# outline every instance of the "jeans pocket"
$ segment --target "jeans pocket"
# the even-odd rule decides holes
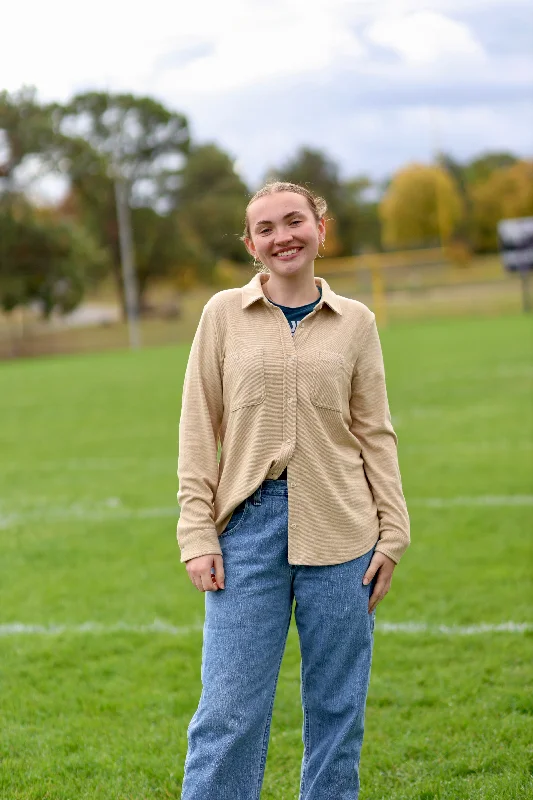
[[[240,527],[248,512],[249,507],[249,503],[248,499],[245,499],[235,508],[226,527],[220,535],[219,540],[230,534]]]

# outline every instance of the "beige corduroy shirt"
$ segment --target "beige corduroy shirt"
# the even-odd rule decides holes
[[[361,302],[335,294],[324,278],[315,276],[315,283],[322,286],[322,298],[297,327],[293,336],[282,309],[268,302],[261,285],[269,278],[267,273],[257,273],[246,286],[217,292],[205,304],[191,348],[184,379],[180,421],[178,467],[180,515],[176,532],[183,562],[201,555],[222,553],[218,539],[236,507],[266,479],[276,479],[287,466],[288,506],[288,559],[290,564],[323,565],[342,563],[362,555],[374,546],[397,563],[410,542],[409,521],[397,459],[397,437],[391,425],[381,348],[374,314]]]

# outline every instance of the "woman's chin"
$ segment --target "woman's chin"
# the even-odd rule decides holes
[[[314,261],[309,261],[308,259],[298,256],[293,259],[286,261],[281,261],[275,258],[271,260],[269,266],[272,272],[282,275],[293,274],[301,271],[303,272],[313,268]]]

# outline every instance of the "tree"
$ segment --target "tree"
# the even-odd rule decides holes
[[[54,309],[64,313],[74,309],[81,301],[88,284],[100,277],[107,267],[105,254],[81,226],[71,221],[57,219],[52,211],[36,211],[21,197],[9,204],[5,202],[0,205],[0,306],[6,313],[17,307],[37,302],[44,317],[48,317]]]
[[[474,243],[477,250],[481,252],[489,252],[498,250],[497,224],[501,219],[528,216],[533,216],[533,161],[517,161],[512,166],[504,167],[495,170],[483,181],[472,188],[474,235]]]
[[[346,217],[342,187],[337,164],[323,152],[306,147],[302,147],[294,156],[286,161],[281,167],[269,169],[267,180],[281,180],[305,186],[315,194],[324,198],[328,206],[328,221],[326,241],[329,249],[328,254],[332,256],[345,253],[346,249],[345,237]]]
[[[394,176],[380,204],[379,210],[383,228],[382,236],[384,244],[389,247],[407,247],[436,244],[440,240],[443,244],[449,241],[456,226],[463,214],[463,206],[459,192],[453,180],[447,172],[438,166],[428,166],[414,163],[398,171]]]
[[[177,211],[163,216],[150,208],[135,208],[132,214],[136,258],[137,278],[142,310],[147,289],[157,279],[178,277],[182,267],[190,267],[198,264],[202,260],[189,233],[182,224]]]
[[[326,256],[350,255],[369,246],[379,245],[379,235],[376,243],[376,229],[380,229],[375,205],[364,200],[364,193],[372,184],[365,175],[345,181],[341,179],[338,165],[323,152],[303,146],[295,155],[279,168],[270,169],[266,179],[287,181],[306,186],[314,193],[324,197],[328,205],[328,231],[326,239]]]
[[[472,186],[488,179],[493,172],[497,169],[514,165],[518,160],[516,156],[509,152],[488,152],[481,155],[466,163],[463,169],[466,183]]]
[[[24,87],[17,92],[11,94],[6,91],[0,92],[0,197],[13,193],[18,193],[21,189],[21,175],[31,158],[38,163],[42,171],[49,170],[52,162],[58,152],[58,138],[54,132],[51,115],[49,108],[40,105],[36,98],[36,90],[31,87]]]
[[[72,184],[73,194],[81,217],[110,253],[112,268],[123,309],[125,314],[125,301],[122,283],[118,227],[116,219],[114,180],[118,177],[125,182],[130,208],[152,209],[156,214],[146,215],[155,225],[163,215],[172,211],[180,178],[180,171],[189,147],[188,123],[183,115],[169,110],[152,98],[100,92],[90,92],[75,96],[66,106],[55,104],[52,109],[56,132],[63,137],[64,159],[63,164]],[[144,287],[149,278],[145,276]]]
[[[206,277],[219,259],[226,259],[241,262],[249,260],[240,238],[244,227],[244,213],[249,197],[249,190],[235,171],[231,158],[213,143],[192,148],[181,175],[181,184],[176,196],[177,213],[180,229],[189,242],[189,247],[196,251],[197,265],[202,266]]]

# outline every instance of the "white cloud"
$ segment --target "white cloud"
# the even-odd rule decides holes
[[[419,11],[403,16],[396,15],[377,19],[366,31],[367,37],[376,44],[392,49],[406,61],[410,63],[423,65],[441,61],[466,60],[485,61],[485,52],[467,26],[440,13],[432,11]]]
[[[530,118],[519,104],[532,78],[532,61],[522,54],[485,53],[477,35],[484,28],[475,21],[508,18],[508,0],[402,0],[248,0],[198,0],[184,5],[166,0],[150,0],[149,4],[128,0],[96,0],[81,9],[64,0],[29,0],[2,8],[3,39],[0,48],[1,88],[15,90],[24,83],[37,85],[40,99],[65,99],[77,91],[99,88],[151,95],[188,116],[195,140],[213,140],[229,150],[248,180],[257,180],[270,165],[280,163],[303,143],[329,150],[345,172],[369,171],[380,174],[400,163],[402,158],[428,153],[427,106],[446,108],[446,115],[461,127],[451,135],[458,155],[497,144],[524,152]],[[532,0],[512,0],[513,7],[524,6]],[[488,110],[477,115],[483,104]]]
[[[158,82],[158,91],[210,92],[231,90],[260,81],[281,79],[288,76],[320,71],[347,60],[359,59],[365,51],[355,35],[337,18],[322,9],[300,16],[295,8],[283,9],[266,5],[259,12],[242,14],[230,29],[214,43],[212,52],[181,68],[166,72]]]
[[[8,88],[13,89],[24,83],[38,83],[42,96],[66,97],[73,86],[110,84],[111,88],[136,87],[137,91],[167,90],[171,87],[188,91],[228,90],[266,78],[274,78],[323,69],[343,59],[359,58],[365,50],[345,22],[351,13],[350,4],[342,0],[272,0],[269,4],[244,0],[227,0],[223,4],[213,0],[204,0],[185,5],[163,0],[151,0],[149,6],[114,0],[95,0],[81,19],[78,10],[64,0],[50,0],[44,4],[32,3],[30,26],[27,6],[13,3],[7,12],[7,28],[23,32],[23,36],[4,37],[0,51],[0,71]],[[171,54],[188,53],[197,44],[204,45],[209,52],[199,58],[175,68],[162,66]]]

